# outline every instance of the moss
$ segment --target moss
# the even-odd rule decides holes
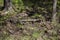
[[[40,33],[38,32],[33,32],[32,36],[35,38],[38,38],[40,35]]]

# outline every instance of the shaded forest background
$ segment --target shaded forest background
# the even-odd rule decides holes
[[[60,40],[60,0],[57,0],[56,10],[56,14],[57,13],[55,17],[53,19],[54,13],[53,15],[53,10],[54,6],[53,8],[54,0],[11,0],[12,6],[13,7],[8,10],[4,10],[3,8],[4,6],[4,0],[0,0],[0,40]]]

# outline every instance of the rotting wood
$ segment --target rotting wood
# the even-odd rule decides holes
[[[41,20],[39,19],[23,19],[18,21],[22,22],[35,22]]]

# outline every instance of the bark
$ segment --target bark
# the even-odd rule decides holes
[[[53,14],[52,21],[54,21],[55,20],[56,22],[56,17],[57,11],[56,13],[57,4],[57,0],[53,0],[53,11],[52,16]]]
[[[10,9],[8,8],[11,7],[11,0],[4,0],[4,9],[6,10]]]

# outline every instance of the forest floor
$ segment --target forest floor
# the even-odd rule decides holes
[[[33,19],[35,18],[28,17],[27,14],[23,13],[18,13],[20,14],[12,14],[1,16],[0,17],[0,40],[60,40],[60,27],[59,26],[60,24],[54,26],[54,23],[53,26],[50,22],[46,22],[41,19],[42,18],[36,18],[40,20]]]
[[[38,18],[35,18],[36,14],[35,16],[31,16],[31,17],[26,14],[25,12],[15,14],[17,13],[11,10],[10,13],[9,11],[7,15],[4,15],[2,17],[0,14],[0,36],[0,40],[60,40],[60,24],[58,23],[52,23],[48,21],[44,21],[46,20],[40,15],[42,17]],[[1,13],[5,13],[0,11],[0,13],[1,14]],[[0,3],[1,5],[1,0]],[[0,8],[1,8],[1,7],[0,6]]]

